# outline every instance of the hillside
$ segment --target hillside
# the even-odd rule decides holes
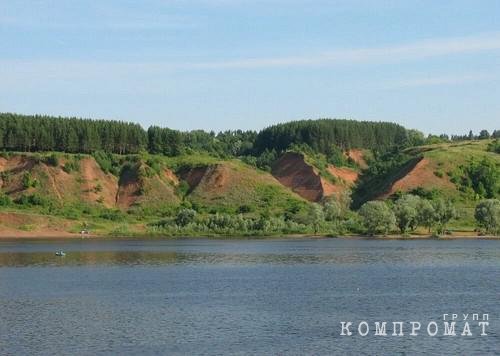
[[[482,141],[469,141],[457,143],[445,143],[415,147],[407,149],[403,152],[413,157],[407,166],[403,167],[396,175],[397,179],[389,180],[387,190],[377,192],[377,198],[386,198],[398,192],[409,192],[418,188],[422,188],[428,190],[437,190],[449,197],[466,201],[474,197],[468,196],[469,192],[460,191],[460,186],[453,182],[455,176],[464,174],[459,169],[466,166],[472,162],[480,162],[484,159],[490,160],[500,166],[500,155],[496,153],[487,151],[487,146],[492,141],[486,140]]]
[[[282,215],[288,210],[302,211],[307,205],[307,201],[279,183],[271,174],[253,168],[238,160],[222,160],[207,156],[198,155],[170,158],[162,156],[148,155],[143,157],[114,155],[109,163],[115,174],[102,167],[94,157],[89,155],[57,154],[8,153],[0,157],[0,195],[12,202],[3,208],[8,213],[0,215],[0,235],[12,233],[16,227],[21,230],[28,228],[39,233],[47,229],[57,235],[62,231],[79,231],[82,221],[110,220],[114,226],[123,221],[134,224],[140,229],[147,222],[169,214],[183,207],[195,207],[197,211],[209,213],[243,213],[249,216],[258,216],[264,212],[270,215]],[[44,224],[41,229],[35,228],[40,225],[40,219],[33,217],[40,214],[46,214],[63,218],[58,225]],[[67,217],[71,221],[62,221]]]
[[[395,199],[406,192],[430,199],[440,198],[451,201],[457,210],[458,218],[454,226],[461,229],[468,229],[474,225],[474,210],[479,201],[488,198],[497,198],[500,194],[500,155],[487,149],[492,140],[481,140],[477,141],[467,141],[452,143],[442,143],[409,148],[401,152],[397,159],[392,162],[385,171],[379,167],[370,167],[361,178],[353,194],[353,207],[358,208],[366,201],[373,200]],[[379,174],[372,173],[377,170]]]
[[[259,141],[260,136],[226,133],[217,136],[201,132],[192,132],[182,138],[185,147],[175,152],[175,140],[181,137],[173,130],[153,128],[148,139],[158,141],[149,150],[170,152],[171,155],[146,153],[120,154],[99,150],[90,153],[36,152],[17,152],[5,151],[0,154],[0,236],[62,236],[88,229],[99,234],[211,235],[252,235],[314,233],[320,231],[363,232],[357,211],[366,201],[385,200],[391,202],[408,193],[430,200],[442,199],[453,203],[460,214],[455,226],[471,232],[474,226],[474,209],[480,200],[500,196],[500,155],[487,147],[494,141],[486,139],[388,148],[383,150],[352,147],[341,149],[325,143],[315,148],[303,143],[306,139],[281,151],[265,149],[261,156],[237,155],[244,144],[242,137]],[[282,144],[302,129],[307,130],[330,125],[330,120],[314,122],[307,121],[273,127],[264,134],[278,133],[275,139]],[[401,140],[404,134],[400,127],[388,125],[372,126],[364,123],[361,130],[389,128],[394,130],[385,140]],[[137,133],[139,129],[133,125],[115,123],[109,127]],[[139,148],[120,144],[118,139],[113,150],[128,152]],[[207,152],[202,149],[211,139],[214,145]],[[70,121],[72,125],[86,125],[86,121]],[[96,123],[101,130],[107,127],[106,121]],[[333,127],[341,128],[344,123],[335,121]],[[351,121],[344,127],[357,127]],[[340,210],[332,206],[331,202],[337,202]],[[146,141],[145,134],[137,143]],[[191,147],[198,147],[202,151],[194,151]],[[333,219],[341,219],[341,225]]]
[[[354,185],[358,177],[358,172],[352,168],[344,167],[336,167],[332,165],[328,165],[325,170],[325,174],[321,172],[314,164],[308,161],[307,157],[303,154],[292,152],[287,152],[278,159],[272,166],[272,173],[281,184],[291,189],[302,197],[312,202],[318,202],[325,198],[332,197],[336,198],[343,193],[348,193],[350,188]]]

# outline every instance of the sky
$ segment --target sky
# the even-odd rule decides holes
[[[428,133],[462,134],[470,131],[500,129],[500,0],[404,0],[266,0],[89,0],[85,1],[43,0],[0,0],[0,112],[70,116],[124,120],[184,130],[260,129],[279,122],[326,117],[395,122]]]

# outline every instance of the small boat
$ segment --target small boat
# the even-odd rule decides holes
[[[54,254],[57,256],[62,257],[66,256],[66,253],[61,250],[62,251],[58,251]]]

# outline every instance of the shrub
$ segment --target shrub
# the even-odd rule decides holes
[[[106,173],[110,173],[116,176],[118,176],[120,172],[120,163],[114,158],[113,154],[101,151],[95,151],[92,155],[102,170]]]
[[[197,214],[195,210],[191,209],[181,209],[177,215],[175,221],[177,225],[181,226],[185,226],[189,224],[190,223],[194,222],[195,219]]]
[[[51,154],[51,155],[45,158],[45,163],[48,165],[55,167],[59,166],[59,160],[57,155],[55,154]]]
[[[100,218],[113,221],[118,221],[124,219],[124,215],[120,210],[112,209],[109,209],[102,211],[99,215]]]
[[[182,197],[188,194],[190,187],[189,185],[185,180],[181,181],[180,182],[177,186],[175,192],[176,190],[176,194]]]
[[[248,205],[240,205],[238,209],[238,213],[243,214],[252,212],[254,210],[252,206]]]
[[[78,171],[79,169],[79,165],[77,161],[71,160],[66,162],[62,169],[68,174],[74,171]]]
[[[34,178],[30,172],[25,172],[23,175],[22,180],[22,184],[24,189],[27,189],[32,187],[36,187],[38,185],[38,181],[35,177]]]
[[[11,204],[12,203],[11,198],[2,192],[0,192],[0,206],[7,206]]]
[[[433,172],[435,176],[439,178],[443,178],[444,177],[444,173],[441,171],[438,170]]]
[[[35,194],[27,195],[23,194],[15,200],[15,203],[20,205],[29,206],[38,206],[47,207],[51,205],[51,201],[48,199],[39,195],[40,194]]]
[[[496,139],[488,145],[488,151],[498,153],[500,154],[500,140],[498,139]]]

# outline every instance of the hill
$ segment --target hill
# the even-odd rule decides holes
[[[365,233],[364,223],[357,210],[370,200],[388,201],[388,209],[393,209],[395,200],[410,194],[443,206],[454,205],[459,216],[453,225],[471,232],[475,228],[474,209],[481,200],[498,198],[500,194],[500,160],[498,140],[488,139],[489,134],[483,130],[480,139],[467,140],[457,135],[452,142],[446,135],[423,138],[422,134],[395,124],[323,119],[299,121],[272,126],[259,132],[227,131],[216,134],[199,131],[182,132],[166,128],[150,127],[147,131],[135,124],[113,121],[0,114],[0,190],[0,235],[61,235],[88,229],[99,234],[210,235],[249,235],[331,233]]]

